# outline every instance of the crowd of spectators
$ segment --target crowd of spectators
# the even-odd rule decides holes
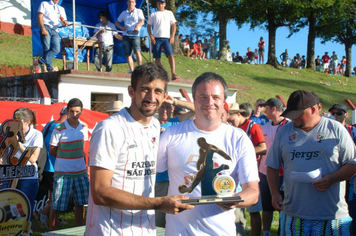
[[[179,35],[179,41],[181,49],[184,55],[192,59],[198,59],[202,60],[213,59],[219,59],[219,40],[218,33],[211,34],[209,39],[200,40],[198,35],[194,41],[193,37],[188,35],[184,39],[182,34]],[[264,64],[265,42],[261,36],[256,49],[252,50],[249,46],[246,53],[242,54],[238,51],[234,52],[233,53],[228,41],[226,41],[226,60],[231,62],[249,64]],[[320,72],[337,75],[345,75],[346,63],[346,57],[339,58],[333,50],[332,56],[328,56],[328,51],[321,57],[318,55],[315,60],[316,70]],[[289,57],[287,48],[285,51],[279,55],[280,62],[276,59],[281,66],[301,69],[306,68],[306,56],[298,53],[294,57]],[[356,71],[356,66],[353,70]]]

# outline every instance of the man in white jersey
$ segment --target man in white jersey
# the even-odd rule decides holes
[[[178,186],[185,183],[186,177],[197,172],[196,161],[199,156],[199,146],[197,143],[197,139],[202,137],[206,139],[206,142],[215,146],[225,152],[231,157],[231,161],[222,162],[221,157],[215,153],[213,159],[215,164],[219,166],[224,163],[230,168],[220,172],[232,177],[236,183],[240,182],[243,190],[239,194],[245,202],[218,205],[212,204],[196,206],[192,211],[185,211],[177,215],[166,215],[166,235],[232,235],[236,234],[234,207],[246,207],[255,204],[258,199],[259,190],[258,185],[258,174],[254,148],[251,142],[245,133],[241,130],[223,123],[221,120],[228,89],[225,81],[221,76],[211,72],[207,72],[198,77],[195,81],[192,88],[196,117],[194,120],[186,121],[168,128],[162,133],[159,148],[157,171],[162,172],[168,169],[170,182],[168,195],[174,195],[179,194]],[[201,187],[199,183],[187,197],[201,197]]]
[[[267,167],[267,177],[272,196],[272,203],[275,209],[280,211],[280,235],[349,235],[349,227],[351,222],[345,199],[345,180],[350,178],[356,173],[355,147],[351,138],[346,129],[337,121],[320,116],[321,105],[318,98],[314,93],[303,90],[299,90],[292,93],[288,99],[287,108],[281,116],[289,118],[293,121],[283,126],[276,134],[273,144],[269,151],[266,163]],[[283,181],[284,201],[279,191],[280,187],[279,174],[282,163],[284,175]]]
[[[266,174],[267,174],[267,167],[265,163],[269,151],[273,142],[276,132],[284,125],[290,121],[281,116],[283,112],[283,104],[281,100],[277,98],[270,98],[264,103],[258,105],[265,108],[265,113],[267,117],[270,121],[265,124],[261,126],[262,130],[266,143],[267,150],[266,154],[261,157],[260,162],[259,168],[260,182],[259,182],[261,194],[262,206],[263,210],[262,214],[263,236],[270,236],[270,230],[273,218],[273,213],[275,210],[272,205],[272,201]],[[281,184],[283,179],[282,172],[281,170],[280,176]]]
[[[188,198],[183,196],[154,197],[154,193],[158,144],[160,137],[160,126],[158,120],[153,117],[167,95],[168,74],[161,66],[151,63],[147,63],[135,68],[131,76],[131,85],[127,88],[132,101],[130,108],[124,108],[97,125],[91,137],[89,162],[90,166],[90,191],[86,227],[86,235],[156,235],[154,209],[177,215],[181,211],[194,208],[194,206],[183,204],[179,201]]]

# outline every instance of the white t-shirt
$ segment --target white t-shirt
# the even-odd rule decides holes
[[[168,167],[169,178],[170,182],[169,186],[168,195],[181,195],[178,189],[179,185],[185,184],[184,177],[197,172],[196,163],[199,157],[199,147],[196,140],[201,137],[205,138],[207,143],[212,144],[221,149],[230,156],[232,160],[226,160],[218,154],[214,152],[213,161],[219,166],[223,164],[229,165],[229,169],[219,172],[233,177],[236,183],[241,182],[242,184],[253,181],[259,181],[255,151],[251,141],[243,130],[223,124],[216,130],[209,132],[199,130],[194,123],[193,119],[170,127],[162,133],[159,148],[157,166],[157,172],[164,172]],[[176,215],[166,214],[166,235],[236,235],[234,210],[226,211],[214,204],[206,205],[197,206],[192,210],[186,210]],[[198,184],[191,194],[185,194],[190,197],[201,197],[201,184]]]
[[[123,36],[138,36],[138,33],[134,34],[133,32],[136,26],[139,22],[140,20],[144,19],[144,16],[142,10],[140,9],[135,8],[131,13],[127,10],[122,12],[121,13],[117,19],[118,22],[120,22],[124,21],[124,26],[128,28],[126,29],[128,30],[124,31]],[[139,28],[138,32],[140,30]]]
[[[175,23],[177,21],[176,20],[172,12],[168,10],[163,10],[165,11],[157,11],[151,14],[148,20],[148,25],[154,26],[153,27],[153,36],[156,38],[170,38],[171,34],[171,25]]]
[[[157,118],[152,118],[151,122],[146,126],[141,125],[131,116],[125,108],[101,122],[97,125],[91,137],[90,145],[89,166],[97,166],[114,172],[111,184],[114,187],[139,196],[154,197],[154,187],[156,172],[156,165],[159,137],[160,139],[160,126]],[[99,235],[156,235],[154,210],[122,210],[114,207],[95,205],[90,193],[89,200],[86,227],[86,235],[98,236]]]
[[[30,129],[25,137],[26,142],[22,144],[25,149],[28,147],[37,147],[41,149],[43,146],[43,136],[41,132],[35,129],[31,126]],[[37,163],[33,163],[33,164],[29,161],[25,164],[28,165],[34,165],[36,171],[34,176],[32,177],[27,177],[23,179],[38,179],[38,168]],[[22,154],[19,150],[14,156],[17,158],[20,158]]]
[[[95,34],[99,29],[97,28],[104,29],[108,29],[110,30],[106,30],[105,33],[101,34],[98,34],[98,39],[103,43],[103,47],[107,47],[113,45],[114,45],[114,43],[113,36],[117,34],[117,32],[112,30],[116,30],[116,27],[112,22],[108,21],[107,25],[103,26],[102,22],[97,23],[96,26],[97,27],[94,31]]]
[[[64,9],[63,7],[58,5],[59,4],[54,4],[52,0],[50,1],[43,1],[40,5],[38,11],[38,13],[43,13],[43,20],[44,24],[49,26],[55,30],[58,30],[58,28],[61,24],[60,21],[60,17],[63,17],[64,20],[67,20],[66,14]]]

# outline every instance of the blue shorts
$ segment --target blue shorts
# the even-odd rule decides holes
[[[349,229],[352,219],[351,217],[346,217],[341,219],[329,220],[307,220],[289,216],[280,211],[280,236],[305,235],[309,236],[320,235],[332,235],[349,236],[350,234]]]
[[[123,42],[124,56],[126,57],[131,56],[132,52],[133,49],[134,53],[142,51],[141,50],[140,41],[140,37],[136,36],[123,36]]]
[[[166,56],[170,56],[174,54],[173,53],[172,47],[169,41],[169,38],[155,38],[156,43],[153,46],[152,44],[152,48],[153,58],[161,58],[161,48],[162,46],[165,52]]]
[[[73,190],[74,202],[75,205],[78,206],[86,205],[88,203],[89,187],[89,180],[87,175],[82,177],[75,177],[71,178],[65,177],[58,177],[54,178],[54,183],[52,196],[51,209],[59,211],[66,211],[67,209],[69,198],[72,190]]]

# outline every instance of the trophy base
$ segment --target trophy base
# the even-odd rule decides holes
[[[245,201],[239,196],[227,197],[221,197],[212,195],[210,196],[203,196],[199,198],[190,198],[187,200],[182,200],[181,202],[186,204],[193,205],[211,204],[228,203],[234,203],[241,202]]]

